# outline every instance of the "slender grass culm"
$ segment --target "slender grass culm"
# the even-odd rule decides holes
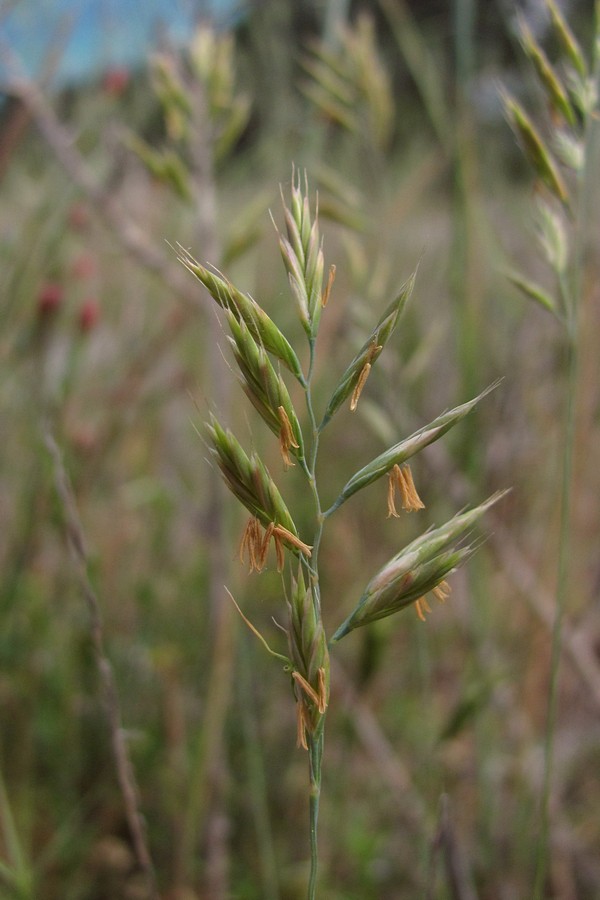
[[[314,900],[317,890],[318,854],[317,836],[325,724],[330,694],[329,652],[350,631],[413,605],[422,620],[429,611],[428,593],[443,602],[450,591],[446,578],[475,552],[477,540],[467,538],[484,512],[501,496],[497,494],[473,509],[461,512],[439,527],[429,529],[403,548],[369,581],[355,608],[328,639],[321,617],[322,602],[334,603],[334,598],[321,597],[319,550],[326,523],[350,497],[386,476],[388,480],[387,514],[399,516],[397,505],[408,511],[422,507],[407,461],[442,436],[466,416],[489,390],[445,413],[377,456],[347,480],[330,506],[325,507],[316,472],[322,440],[328,424],[346,402],[355,411],[373,366],[389,341],[413,289],[415,275],[411,276],[383,313],[319,411],[314,375],[320,319],[329,299],[335,275],[335,266],[326,274],[317,212],[311,213],[307,182],[296,175],[293,180],[290,205],[284,204],[285,234],[278,233],[279,246],[288,275],[290,288],[308,343],[308,366],[304,368],[290,342],[258,303],[218,274],[197,263],[185,250],[180,252],[180,261],[200,280],[223,311],[229,339],[247,397],[278,440],[283,470],[279,483],[285,482],[285,471],[295,464],[303,471],[313,502],[312,525],[301,535],[292,510],[288,508],[277,483],[255,450],[248,455],[234,434],[211,415],[207,430],[212,452],[229,489],[251,514],[241,539],[240,555],[255,572],[263,570],[272,544],[287,606],[287,653],[274,650],[240,610],[245,622],[289,675],[296,708],[297,744],[308,752],[310,788],[309,794],[310,872],[307,898]],[[306,415],[302,418],[294,405],[282,371],[288,380],[293,377],[305,397]]]
[[[595,3],[596,19],[591,60],[584,52],[554,0],[546,0],[553,36],[562,56],[557,64],[551,62],[523,19],[520,24],[522,46],[531,62],[548,108],[546,122],[535,123],[517,100],[505,92],[504,104],[507,117],[538,180],[537,219],[539,242],[554,281],[554,287],[549,290],[517,272],[508,273],[511,281],[527,296],[553,314],[562,326],[565,382],[557,573],[544,754],[544,767],[533,893],[534,900],[546,897],[551,838],[549,815],[553,776],[554,746],[558,702],[559,666],[563,644],[563,626],[567,597],[571,591],[570,558],[572,547],[572,507],[576,416],[579,387],[579,363],[581,332],[581,308],[584,297],[586,252],[592,236],[591,225],[597,180],[598,121],[600,90],[600,2]]]

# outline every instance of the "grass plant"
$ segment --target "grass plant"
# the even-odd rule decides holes
[[[511,273],[509,277],[522,292],[555,316],[562,327],[565,382],[562,457],[560,488],[560,515],[555,602],[544,752],[544,774],[540,802],[540,818],[533,897],[538,900],[546,896],[548,870],[552,844],[550,814],[556,734],[560,664],[563,651],[563,629],[570,591],[572,542],[572,511],[574,491],[574,457],[579,389],[579,363],[581,336],[581,310],[584,302],[586,254],[590,244],[592,228],[592,199],[595,195],[600,85],[600,6],[596,5],[596,20],[590,60],[575,37],[555,0],[545,0],[554,35],[561,54],[558,66],[552,63],[524,19],[520,24],[522,45],[533,67],[549,116],[538,125],[515,98],[505,93],[504,102],[507,117],[540,184],[536,213],[539,244],[554,281],[549,291],[519,273]]]
[[[323,433],[344,404],[355,412],[372,369],[392,335],[414,288],[415,272],[389,304],[343,374],[320,413],[314,379],[320,321],[334,289],[335,265],[326,274],[317,211],[311,212],[307,181],[294,173],[289,205],[284,204],[285,234],[277,232],[292,297],[308,342],[308,364],[305,369],[288,339],[257,302],[219,274],[197,263],[186,250],[180,253],[180,261],[204,285],[223,312],[244,393],[277,439],[284,471],[297,464],[304,475],[314,504],[312,522],[301,529],[285,502],[277,484],[257,452],[248,455],[233,433],[221,425],[214,413],[207,427],[213,456],[230,491],[251,514],[241,540],[239,554],[252,571],[263,571],[273,543],[287,609],[287,654],[274,650],[238,606],[239,613],[270,654],[279,660],[290,677],[296,707],[297,745],[308,752],[309,774],[310,872],[308,886],[308,900],[317,897],[318,871],[318,826],[326,714],[330,697],[330,650],[350,632],[413,605],[422,621],[431,610],[425,595],[429,594],[443,603],[451,591],[446,578],[470,558],[477,546],[477,540],[466,541],[479,519],[499,498],[499,494],[469,511],[460,513],[441,526],[427,530],[400,550],[368,583],[354,610],[327,637],[323,621],[319,553],[327,521],[355,494],[387,476],[387,516],[399,517],[396,504],[409,513],[423,508],[408,461],[455,426],[475,407],[488,391],[440,416],[374,458],[348,479],[330,506],[325,506],[316,470]],[[283,365],[305,395],[306,419],[303,427],[281,371]]]

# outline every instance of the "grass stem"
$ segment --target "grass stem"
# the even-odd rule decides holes
[[[540,830],[537,848],[533,893],[533,900],[542,900],[545,894],[550,852],[550,805],[554,764],[554,745],[557,720],[560,664],[562,653],[565,610],[570,587],[572,539],[572,504],[574,473],[573,465],[579,384],[579,359],[580,315],[583,299],[583,281],[585,252],[590,233],[590,220],[596,175],[592,163],[597,135],[597,126],[594,116],[590,115],[586,124],[584,164],[579,176],[577,196],[577,212],[574,227],[574,244],[572,264],[569,273],[561,278],[559,286],[565,310],[566,338],[566,394],[564,416],[564,435],[560,497],[561,504],[555,610],[552,632],[550,678],[544,749],[544,770],[541,799]],[[599,74],[596,70],[593,81],[598,85]]]
[[[541,900],[545,895],[545,884],[548,865],[550,833],[550,803],[554,757],[554,741],[557,717],[560,660],[562,655],[562,633],[569,579],[569,559],[571,548],[571,498],[573,474],[573,451],[575,423],[577,372],[577,355],[575,342],[569,339],[567,354],[568,379],[565,418],[565,439],[563,451],[560,524],[555,615],[552,631],[550,677],[547,718],[544,746],[544,772],[541,802],[541,821],[536,860],[536,869],[533,896],[535,900]]]
[[[76,567],[78,577],[86,602],[90,618],[90,630],[93,652],[100,682],[118,781],[137,863],[144,874],[148,889],[148,897],[155,900],[159,897],[153,864],[146,837],[145,822],[141,812],[139,792],[123,726],[119,695],[111,664],[105,652],[103,624],[99,601],[89,577],[86,543],[71,483],[64,464],[61,452],[48,423],[45,423],[43,434],[45,443],[53,464],[56,490],[62,508],[69,547]]]
[[[316,896],[318,869],[318,822],[321,785],[321,770],[324,742],[324,720],[322,719],[318,729],[308,740],[309,750],[310,796],[309,812],[310,830],[310,873],[308,889],[308,900],[315,900]]]

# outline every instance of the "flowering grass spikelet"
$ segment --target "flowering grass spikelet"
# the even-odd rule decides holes
[[[231,431],[223,429],[213,414],[207,428],[213,444],[213,451],[224,479],[230,490],[259,522],[266,528],[271,524],[282,529],[280,536],[288,545],[298,549],[293,541],[299,541],[297,529],[280,493],[266,467],[254,452],[249,458]]]
[[[223,278],[202,266],[183,248],[179,246],[178,259],[206,288],[219,306],[230,311],[237,320],[243,320],[257,342],[282,362],[294,374],[301,384],[306,384],[297,355],[287,339],[258,303],[248,295],[244,294]]]
[[[545,143],[529,117],[521,105],[507,93],[503,92],[504,107],[508,120],[521,143],[524,152],[541,181],[547,186],[551,193],[567,207],[569,206],[569,197],[567,188],[558,167]]]
[[[524,18],[519,16],[519,25],[523,47],[533,64],[541,83],[546,91],[552,108],[561,115],[566,122],[571,126],[575,125],[576,117],[565,89],[543,50],[534,37]]]
[[[290,450],[301,460],[304,455],[304,444],[301,428],[288,391],[282,378],[275,370],[263,348],[257,344],[248,328],[243,321],[238,321],[228,310],[226,314],[232,336],[230,340],[232,344],[234,355],[242,376],[242,384],[244,391],[267,425],[279,438],[282,457],[287,468],[292,464],[289,455]]]
[[[440,527],[426,532],[413,541],[395,556],[372,578],[354,610],[336,631],[329,643],[334,643],[356,628],[389,616],[415,603],[418,615],[422,619],[425,606],[422,597],[432,591],[438,600],[444,601],[450,592],[446,577],[466,562],[477,548],[473,543],[449,549],[451,545],[460,542],[487,510],[503,496],[505,491],[492,496],[485,502],[472,510],[459,514]]]
[[[580,46],[563,16],[555,0],[546,0],[546,5],[550,13],[555,33],[570,61],[581,78],[586,78],[588,74],[588,67],[583,53]]]
[[[401,467],[403,463],[427,446],[440,438],[470,412],[498,383],[494,383],[475,398],[443,414],[421,429],[378,456],[354,475],[345,485],[336,501],[325,515],[329,515],[354,494],[390,472],[396,466]],[[406,484],[402,475],[398,487],[406,492],[407,497],[411,493],[410,484]]]
[[[288,636],[289,653],[294,668],[292,674],[297,716],[297,740],[299,745],[307,749],[306,734],[314,732],[321,718],[325,714],[329,699],[329,657],[326,638],[322,623],[316,612],[315,601],[311,587],[307,588],[300,568],[297,577],[293,579],[291,596],[288,606],[289,621]]]
[[[355,409],[363,387],[372,367],[395,329],[401,314],[413,291],[416,275],[415,271],[402,287],[398,294],[386,309],[367,340],[347,368],[339,382],[330,400],[320,426],[321,431],[348,397],[352,394],[351,409]]]
[[[289,207],[283,202],[287,238],[280,234],[276,226],[282,258],[287,271],[291,290],[298,304],[301,322],[309,338],[314,338],[317,332],[323,303],[323,286],[324,260],[318,222],[318,201],[313,218],[311,214],[305,175],[306,192],[303,194],[300,184],[300,173],[293,172],[292,183],[292,201]],[[330,291],[333,278],[330,270],[326,291]]]

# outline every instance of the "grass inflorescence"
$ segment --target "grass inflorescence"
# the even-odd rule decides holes
[[[201,283],[225,313],[234,354],[246,396],[278,439],[284,471],[293,464],[290,452],[304,473],[314,504],[312,528],[302,534],[276,483],[284,484],[285,475],[275,479],[255,451],[249,458],[234,434],[221,426],[213,414],[207,429],[213,452],[227,486],[251,515],[241,540],[240,556],[247,554],[251,570],[263,570],[272,540],[289,612],[286,630],[289,656],[276,652],[290,676],[296,706],[297,744],[309,753],[311,866],[308,891],[309,900],[316,898],[318,857],[317,834],[325,724],[330,695],[330,650],[348,633],[413,605],[422,620],[430,610],[426,594],[444,602],[451,590],[446,579],[472,556],[477,542],[461,543],[501,494],[441,525],[426,531],[397,553],[368,583],[355,608],[327,640],[321,609],[329,600],[321,595],[319,549],[327,523],[350,497],[388,475],[388,509],[397,517],[393,494],[398,487],[404,509],[411,511],[423,508],[407,461],[446,433],[474,408],[488,391],[444,414],[371,460],[347,480],[329,509],[323,510],[316,465],[325,451],[322,439],[327,426],[345,402],[354,414],[370,373],[391,337],[414,288],[414,274],[391,302],[362,347],[342,375],[329,400],[320,398],[314,376],[320,320],[333,286],[332,275],[324,285],[324,261],[317,211],[311,211],[307,180],[294,173],[289,205],[283,205],[287,237],[277,236],[300,320],[308,341],[309,366],[305,372],[290,342],[253,298],[199,264],[185,251],[178,258]],[[306,406],[303,426],[282,378],[269,360],[269,354],[287,367],[304,389]],[[326,408],[321,418],[317,413],[318,400]],[[244,617],[254,633],[258,630]]]

